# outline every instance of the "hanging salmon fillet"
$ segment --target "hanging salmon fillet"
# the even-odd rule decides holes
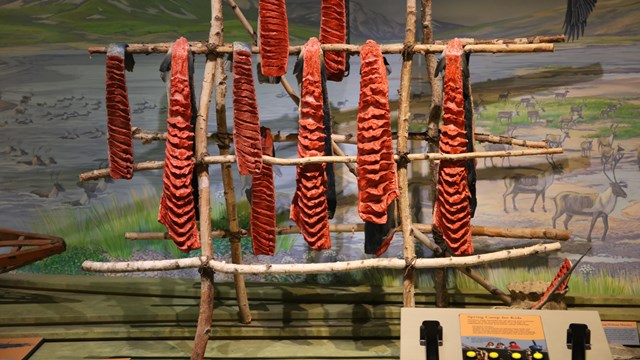
[[[173,44],[171,51],[171,70],[168,125],[163,178],[163,192],[160,203],[158,221],[165,225],[169,234],[180,250],[187,252],[200,247],[199,235],[196,219],[195,200],[193,196],[193,187],[192,182],[194,174],[193,151],[194,135],[192,121],[192,99],[189,69],[190,60],[192,57],[187,40],[182,37]]]
[[[467,160],[441,160],[439,165],[437,198],[434,208],[433,223],[455,255],[464,255],[473,254],[473,246],[471,240],[471,224],[470,193],[468,185]],[[453,39],[447,44],[444,55],[446,63],[444,78],[444,96],[442,124],[440,128],[440,152],[444,154],[457,154],[467,152],[468,141],[465,126],[465,117],[463,91],[463,79],[462,58],[464,54],[462,42],[458,39]]]
[[[108,145],[110,176],[114,179],[131,179],[133,175],[133,147],[130,108],[128,97],[125,74],[125,69],[132,72],[134,64],[132,55],[126,52],[127,43],[109,44],[106,59],[106,103],[108,126]]]
[[[234,42],[233,47],[233,64],[232,68],[233,76],[233,106],[234,122],[233,139],[236,151],[236,157],[239,173],[242,175],[256,175],[260,173],[262,162],[262,149],[260,133],[260,126],[258,114],[258,109],[252,71],[251,51],[249,46],[243,43],[238,42]]]
[[[360,48],[361,68],[360,95],[357,119],[357,150],[358,198],[358,209],[360,217],[365,221],[365,251],[378,256],[385,252],[393,236],[395,226],[395,219],[388,219],[388,209],[393,210],[392,202],[399,195],[391,131],[387,73],[383,57],[379,46],[374,40],[369,40]],[[395,216],[392,210],[391,217]]]
[[[251,235],[254,255],[274,255],[276,246],[276,215],[275,200],[274,177],[273,166],[270,164],[262,164],[260,172],[252,177],[251,196],[251,213],[250,217]],[[269,156],[274,156],[273,143],[270,129],[265,127],[261,127],[262,145],[262,153]]]
[[[390,121],[390,111],[388,99],[388,84],[382,55],[378,44],[369,39],[361,49],[361,74],[359,107],[357,118],[357,166],[359,198],[359,214],[363,220],[379,224],[385,223],[387,219],[387,207],[399,194],[397,180]]]
[[[331,245],[328,218],[328,207],[326,194],[327,188],[327,181],[324,163],[298,165],[296,172],[296,189],[291,206],[290,217],[299,227],[304,238],[312,249],[316,250],[329,249]],[[303,58],[301,94],[298,143],[298,156],[301,158],[313,156],[320,156],[324,154],[326,137],[323,124],[323,95],[321,73],[321,61],[322,53],[318,38],[312,38],[304,45],[300,56]]]
[[[267,77],[284,75],[287,71],[289,48],[288,21],[287,17],[285,0],[259,0],[259,48],[261,59],[261,74]]]
[[[565,290],[568,286],[570,278],[570,272],[573,266],[571,262],[568,258],[565,258],[560,267],[558,272],[541,297],[532,307],[532,309],[537,309],[541,308],[543,304],[547,302],[550,297],[556,292],[561,292]],[[560,283],[558,282],[563,281]]]
[[[347,14],[345,0],[322,0],[321,10],[320,33],[320,42],[323,44],[342,44],[346,43],[347,37]],[[342,81],[346,71],[346,52],[324,52],[324,57],[327,74],[327,79],[333,81]]]

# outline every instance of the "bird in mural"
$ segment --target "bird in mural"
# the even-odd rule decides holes
[[[571,40],[578,39],[579,37],[584,35],[584,30],[587,24],[587,20],[594,8],[598,0],[567,0],[567,6],[563,28],[567,40]]]

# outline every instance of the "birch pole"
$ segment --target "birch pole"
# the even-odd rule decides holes
[[[543,140],[539,141],[535,141],[523,139],[519,139],[500,135],[494,135],[476,132],[474,135],[476,142],[483,142],[512,145],[533,148],[548,148],[547,142]],[[145,144],[155,141],[166,141],[166,132],[156,132],[142,129],[136,127],[132,127],[132,138],[140,140]],[[274,142],[297,142],[298,138],[298,133],[290,133],[279,132],[271,134]],[[356,135],[352,133],[346,133],[344,134],[332,134],[332,140],[337,143],[357,144]],[[408,139],[433,142],[437,140],[431,137],[425,132],[409,132]],[[232,138],[232,134],[212,132],[207,135],[213,143],[219,144],[222,137]],[[392,132],[393,139],[397,139],[397,132]]]
[[[213,246],[211,236],[209,170],[207,165],[200,161],[207,155],[207,134],[209,113],[216,63],[213,57],[207,56],[203,81],[195,129],[195,144],[196,174],[198,178],[199,202],[199,232],[201,243],[202,257],[213,259]],[[201,278],[201,289],[198,321],[191,358],[193,360],[200,360],[204,358],[211,329],[214,300],[214,273],[210,268],[202,266],[199,270]],[[209,36],[209,41],[213,41],[222,30],[222,22],[216,20],[215,14],[221,11],[221,1],[211,0],[211,24]]]
[[[401,269],[406,267],[404,260],[395,258],[376,258],[327,263],[263,264],[249,265],[229,264],[225,262],[210,260],[203,256],[191,258],[143,261],[115,262],[101,262],[87,261],[83,262],[82,267],[85,271],[118,273],[129,272],[160,271],[202,267],[211,267],[215,272],[228,273],[236,273],[257,275],[272,274],[314,274],[344,272],[377,268]],[[418,268],[453,267],[465,267],[486,264],[491,262],[511,260],[518,258],[561,250],[561,245],[557,243],[543,244],[542,243],[522,248],[505,250],[484,254],[443,258],[422,258],[416,260],[414,266]]]
[[[232,169],[231,163],[222,163],[221,169],[227,217],[230,235],[229,239],[230,243],[231,256],[233,264],[242,264],[241,231],[239,224]],[[226,106],[226,99],[227,77],[224,71],[224,61],[222,55],[216,58],[216,71],[215,75],[216,95],[216,111],[217,131],[220,133],[227,133]],[[234,281],[241,323],[247,324],[251,322],[251,317],[243,274],[234,274]],[[230,141],[228,138],[218,144],[220,155],[225,156],[230,155]],[[222,23],[222,10],[215,16]],[[222,34],[221,32],[216,43],[222,44]],[[213,0],[218,2],[222,0]]]
[[[509,53],[554,52],[554,42],[564,42],[564,35],[556,36],[538,36],[526,38],[500,39],[461,39],[465,47],[466,52]],[[132,43],[126,49],[127,53],[139,54],[166,53],[173,43]],[[224,44],[197,42],[190,42],[192,52],[199,54],[207,54],[213,52],[220,54],[229,53],[233,51],[232,43]],[[346,52],[353,55],[359,55],[361,44],[322,44],[320,48],[324,51],[337,52]],[[443,51],[447,40],[441,40],[430,44],[417,44],[409,51],[413,53],[438,53]],[[395,44],[381,44],[380,48],[383,54],[400,54],[407,51],[403,44],[397,43]],[[90,55],[98,53],[106,53],[107,47],[89,47],[88,51]],[[303,45],[289,46],[289,55],[296,55],[300,53]],[[255,54],[259,53],[259,46],[252,46],[251,51]]]
[[[435,54],[431,53],[425,53],[427,77],[431,86],[431,102],[429,116],[427,123],[427,134],[433,138],[437,138],[440,119],[442,115],[443,103],[443,92],[441,76],[435,74],[435,71],[437,63]],[[435,302],[436,307],[448,307],[449,303],[447,288],[447,270],[443,268],[434,270]],[[432,0],[421,0],[421,14],[423,37],[423,43],[428,44],[433,42],[432,11]],[[437,178],[438,164],[434,161],[429,161],[429,173],[427,177],[427,185],[430,189],[431,199],[432,204],[435,204],[437,193]],[[428,142],[428,153],[439,153],[439,147],[437,142]],[[444,252],[433,256],[444,256]],[[439,246],[445,246],[445,244],[440,243]]]
[[[413,48],[415,44],[416,0],[406,0],[406,24],[402,67],[401,70],[399,102],[397,153],[401,157],[406,155],[408,151],[408,134],[410,111],[410,86],[412,66]],[[399,203],[399,210],[403,235],[403,252],[405,264],[405,269],[403,273],[403,307],[415,307],[414,264],[416,260],[414,239],[411,230],[411,217],[408,190],[408,176],[407,169],[408,161],[399,161],[398,166],[398,182],[400,190]]]
[[[252,37],[254,45],[257,44],[257,35],[252,26],[234,0],[225,0],[231,7],[238,19],[249,34]],[[212,43],[211,38],[208,42]]]

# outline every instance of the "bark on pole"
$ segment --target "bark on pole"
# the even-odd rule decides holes
[[[229,4],[243,26],[247,31],[249,34],[253,39],[254,44],[256,44],[257,40],[257,35],[249,21],[247,20],[242,11],[235,2],[234,0],[227,0],[225,1]],[[212,42],[211,40],[208,42]]]
[[[472,52],[503,53],[554,52],[554,42],[564,42],[564,35],[556,36],[538,36],[526,38],[500,39],[461,39],[465,46],[465,51]],[[222,54],[233,52],[232,44],[224,44],[197,42],[191,42],[190,45],[193,52],[197,54]],[[143,44],[129,44],[126,51],[133,54],[142,54],[165,53],[171,48],[171,43],[153,43]],[[321,44],[322,51],[345,52],[355,55],[359,54],[361,45],[351,44]],[[417,44],[409,51],[413,53],[438,53],[443,51],[447,40],[443,40],[430,44]],[[404,44],[382,44],[380,47],[383,54],[399,54],[407,51]],[[88,47],[89,54],[106,53],[107,47]],[[302,46],[289,46],[289,55],[295,55],[300,53]],[[251,48],[252,53],[259,53],[258,45]]]
[[[487,134],[483,133],[474,133],[475,140],[482,143],[483,142],[512,145],[533,148],[548,148],[547,141],[535,141],[513,138],[505,136]],[[132,127],[132,135],[134,139],[141,140],[143,144],[155,141],[166,141],[166,132],[154,132],[142,129],[136,127]],[[296,142],[298,138],[298,133],[290,133],[278,132],[272,134],[273,142]],[[356,135],[349,133],[344,134],[332,134],[332,140],[337,143],[357,144]],[[412,140],[435,142],[435,138],[430,137],[427,132],[410,132],[408,138]],[[217,144],[224,140],[220,139],[231,138],[232,134],[215,132],[207,134],[211,141]],[[397,133],[393,132],[392,137],[397,140]]]
[[[431,88],[431,104],[426,132],[430,137],[437,138],[440,119],[442,115],[443,98],[442,79],[440,75],[436,76],[435,71],[437,63],[435,54],[431,53],[425,53],[425,58],[427,75]],[[446,269],[434,269],[434,282],[436,295],[435,300],[436,307],[448,307],[449,303],[447,288],[447,273]],[[432,0],[421,0],[421,9],[423,33],[423,43],[428,44],[433,42],[432,11]],[[436,176],[438,168],[438,164],[434,161],[429,161],[429,173],[427,179],[427,184],[430,188],[431,201],[434,205],[437,193],[437,180]],[[428,153],[439,153],[438,142],[429,142],[428,147]],[[441,253],[433,256],[445,256]],[[445,244],[437,244],[442,247]]]
[[[242,264],[241,234],[239,224],[232,169],[231,163],[221,163],[221,170],[224,189],[224,195],[230,235],[230,247],[232,262],[235,264]],[[227,133],[226,101],[227,76],[224,71],[224,60],[222,56],[218,56],[216,60],[215,87],[216,85],[216,113],[217,131],[220,133]],[[251,315],[248,303],[247,293],[243,274],[234,274],[234,281],[241,323],[247,324],[251,322]],[[230,142],[227,137],[227,141],[218,144],[220,155],[225,156],[230,155]],[[216,40],[218,44],[222,44],[222,32]],[[222,23],[222,10],[216,16]]]
[[[208,117],[213,87],[214,75],[216,67],[215,59],[207,57],[195,129],[195,144],[196,174],[198,178],[199,201],[199,228],[201,243],[201,249],[203,257],[213,259],[213,246],[211,236],[210,209],[210,191],[208,165],[198,161],[207,155],[207,139]],[[201,285],[200,303],[197,327],[191,356],[192,360],[200,360],[204,358],[211,329],[214,300],[214,275],[212,269],[205,267],[200,267]],[[215,33],[222,33],[222,21],[216,21],[216,14],[221,11],[221,3],[215,0],[211,0],[211,25],[209,37],[209,41],[215,41]]]
[[[406,265],[403,259],[391,258],[375,258],[359,260],[326,263],[292,264],[263,264],[253,265],[233,264],[209,259],[203,257],[162,260],[118,262],[102,262],[86,261],[81,265],[84,271],[121,273],[128,272],[159,271],[203,267],[208,267],[217,272],[225,273],[263,275],[268,274],[312,274],[344,272],[376,268],[403,269]],[[498,251],[490,253],[442,258],[425,258],[417,259],[413,266],[420,269],[443,267],[465,267],[499,261],[503,261],[555,251],[559,251],[562,246],[558,243],[551,243],[547,244],[538,244],[521,248]]]
[[[413,52],[412,48],[415,44],[416,0],[406,0],[406,21],[403,60],[400,77],[400,89],[399,100],[397,154],[403,157],[408,151],[408,133],[410,113],[410,95],[412,63]],[[408,182],[407,161],[401,161],[398,165],[398,182],[400,190],[399,203],[399,210],[403,235],[403,252],[405,264],[403,275],[403,307],[415,307],[414,264],[416,260],[414,239],[411,230],[412,219],[411,219],[408,189]]]
[[[473,236],[484,236],[497,238],[520,239],[536,239],[562,241],[568,241],[571,237],[571,231],[567,230],[550,228],[510,228],[479,226],[472,225],[471,230]],[[126,232],[124,236],[126,240],[171,240],[167,232]],[[335,233],[355,233],[364,231],[364,223],[352,223],[354,224],[342,223],[340,224],[330,224],[330,232]],[[277,235],[296,234],[300,234],[300,229],[296,226],[291,225],[287,226],[281,226],[276,228]],[[427,224],[413,223],[411,226],[421,233],[426,234],[432,232],[432,224]],[[227,230],[212,230],[211,234],[211,238],[229,238],[231,233]],[[240,229],[241,236],[246,237],[250,237],[250,232],[245,229]],[[399,232],[403,229],[397,229]]]
[[[397,162],[432,160],[436,161],[441,160],[461,160],[491,157],[503,157],[559,154],[563,152],[563,148],[548,148],[550,149],[516,150],[465,153],[455,154],[421,153],[398,155],[394,157]],[[356,155],[326,156],[317,156],[302,158],[279,158],[263,155],[263,162],[268,164],[286,166],[302,165],[306,164],[327,162],[330,163],[355,163],[357,159]],[[213,155],[205,156],[199,161],[205,164],[230,164],[236,162],[236,157],[227,153],[222,155]],[[80,181],[95,180],[109,176],[109,168],[104,168],[81,173],[79,177]],[[134,172],[149,170],[158,170],[163,168],[163,161],[149,161],[147,162],[134,163],[133,168]],[[225,146],[222,140],[218,146]]]

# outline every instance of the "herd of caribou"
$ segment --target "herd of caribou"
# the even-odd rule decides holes
[[[602,218],[603,230],[601,240],[605,241],[609,227],[608,216],[615,210],[618,198],[626,198],[627,194],[624,189],[628,185],[623,181],[619,181],[616,176],[616,169],[625,155],[623,147],[615,142],[619,124],[612,122],[609,127],[609,136],[587,139],[580,143],[581,157],[590,159],[594,144],[600,156],[601,171],[608,186],[601,192],[589,192],[561,191],[554,196],[555,212],[551,219],[554,229],[559,221],[564,215],[563,224],[566,230],[574,217],[591,217],[590,225],[586,239],[591,241],[593,231],[598,220]],[[536,204],[541,197],[543,211],[547,213],[546,202],[546,193],[557,177],[563,173],[563,166],[554,159],[553,155],[547,155],[548,168],[541,170],[536,174],[520,173],[516,170],[504,178],[503,208],[505,212],[509,212],[508,199],[511,195],[511,209],[518,211],[516,199],[519,194],[533,194],[534,196],[530,211],[534,213]],[[546,109],[532,96],[520,98],[513,111],[499,111],[496,117],[497,122],[506,126],[504,136],[513,137],[517,127],[512,124],[513,116],[520,116],[520,111],[526,111],[527,117],[532,124],[541,123],[548,125],[550,121],[543,121],[541,115]],[[583,114],[586,104],[571,106],[566,115],[555,120],[560,127],[560,133],[546,134],[545,140],[550,148],[561,147],[570,136],[570,130],[576,127],[579,120],[584,119]],[[619,102],[600,111],[601,119],[612,119],[615,112],[623,103]],[[508,150],[510,146],[501,144],[487,144],[484,148],[488,151]],[[554,94],[554,99],[563,101],[570,91],[566,91]],[[510,91],[499,95],[498,100],[506,101],[510,95]],[[640,167],[640,146],[637,151],[637,159]],[[491,164],[495,166],[492,158],[490,158]],[[501,158],[504,166],[505,158]]]

